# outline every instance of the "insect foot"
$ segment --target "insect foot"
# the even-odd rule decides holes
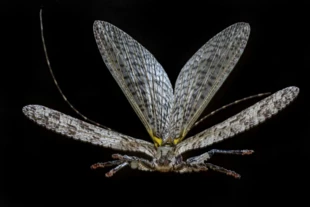
[[[116,164],[116,167],[111,170],[107,173],[106,174],[105,173],[106,177],[110,177],[114,175],[117,172],[124,167],[128,165],[129,164],[125,161],[120,160],[116,160],[114,161],[110,161],[102,163],[98,163],[91,165],[91,169],[104,168],[104,167],[115,166]]]
[[[226,174],[226,175],[233,176],[235,178],[239,179],[242,177],[239,174],[235,172],[224,168],[216,165],[214,165],[210,163],[205,163],[206,167],[214,171],[215,171]]]

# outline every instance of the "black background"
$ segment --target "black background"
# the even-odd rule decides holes
[[[0,175],[0,206],[58,206],[62,205],[105,206],[111,205],[160,206],[192,205],[197,206],[231,206],[300,205],[307,201],[309,152],[309,78],[308,74],[309,38],[309,8],[308,4],[264,3],[223,3],[188,1],[181,2],[155,1],[140,1],[99,0],[95,1],[1,1],[1,57],[0,92],[1,96]],[[221,149],[254,149],[256,153],[251,156],[213,156],[211,163],[239,172],[242,176],[240,180],[214,172],[185,174],[140,172],[125,168],[110,179],[103,175],[110,169],[92,170],[88,167],[95,162],[108,161],[115,151],[73,140],[49,131],[28,120],[22,113],[21,108],[28,104],[40,104],[79,118],[64,101],[56,89],[46,64],[40,37],[39,8],[44,5],[43,17],[46,42],[52,66],[59,84],[73,105],[90,118],[125,134],[146,140],[151,141],[146,131],[102,61],[92,33],[92,24],[94,20],[103,20],[112,23],[126,32],[148,49],[164,67],[173,85],[181,68],[192,55],[210,38],[228,26],[239,21],[248,22],[251,26],[251,35],[244,53],[233,72],[207,108],[205,114],[237,99],[263,92],[273,92],[292,85],[300,87],[300,95],[291,105],[272,119],[249,131],[208,148],[185,154],[185,157],[196,155],[212,148]],[[221,112],[209,119],[191,132],[193,134],[221,121],[256,102],[259,98],[235,106]]]

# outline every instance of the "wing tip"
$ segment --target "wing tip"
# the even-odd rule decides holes
[[[102,26],[106,24],[106,22],[101,20],[95,20],[93,23],[93,32],[95,33],[99,33],[99,30]]]
[[[100,20],[96,20],[93,22],[93,26],[96,26],[100,24],[100,23],[104,23],[104,21]]]
[[[95,20],[93,23],[93,27],[94,31],[99,27],[104,26],[114,26],[112,24],[106,21],[100,20]]]
[[[99,25],[102,21],[98,20],[95,20],[93,23],[93,31],[96,32],[97,32]]]
[[[22,108],[22,110],[23,114],[27,116],[28,117],[32,117],[33,115],[38,109],[43,108],[45,107],[40,105],[30,104],[32,105],[27,105]]]
[[[32,110],[34,105],[27,105],[22,108],[22,112],[26,115],[30,114],[28,113],[34,110]]]
[[[244,22],[243,21],[235,23],[238,24],[244,27],[249,28],[250,28],[250,24],[248,22]]]
[[[291,86],[287,87],[275,93],[276,98],[282,100],[285,104],[283,105],[287,105],[294,101],[297,97],[299,93],[300,89],[298,87],[294,86]]]
[[[246,31],[250,31],[251,28],[249,23],[247,22],[238,22],[232,25],[231,26],[241,29]]]
[[[299,93],[300,89],[298,87],[294,86],[291,86],[286,88],[283,90],[287,90],[286,91],[291,93],[292,95],[292,97],[293,99],[297,97]]]
[[[245,22],[237,22],[224,29],[221,33],[225,31],[229,31],[228,32],[235,35],[232,35],[235,37],[240,36],[244,38],[247,43],[249,37],[251,32],[251,28],[249,23]]]
[[[241,26],[241,30],[244,31],[242,32],[246,34],[246,36],[249,36],[251,31],[251,28],[249,23],[245,22],[240,22]]]

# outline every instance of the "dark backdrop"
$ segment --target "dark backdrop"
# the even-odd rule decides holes
[[[223,3],[189,1],[172,3],[167,1],[139,1],[102,0],[98,1],[1,1],[1,60],[0,91],[1,97],[0,176],[0,206],[59,206],[63,205],[100,206],[120,205],[149,206],[175,206],[179,205],[206,206],[257,206],[290,204],[296,206],[307,201],[309,151],[308,150],[309,136],[309,92],[308,79],[309,34],[307,30],[309,23],[309,8],[308,4],[264,3]],[[238,180],[215,172],[184,174],[165,174],[134,171],[128,168],[124,169],[111,178],[106,178],[103,174],[110,169],[93,171],[88,167],[95,162],[108,161],[115,151],[73,140],[49,131],[28,120],[21,112],[21,108],[28,104],[40,104],[79,118],[62,99],[53,82],[47,67],[40,38],[39,9],[44,6],[44,15],[45,36],[52,66],[60,85],[70,101],[83,113],[90,118],[125,134],[146,140],[151,141],[146,131],[102,61],[93,36],[92,27],[93,20],[103,20],[112,23],[126,32],[148,49],[164,67],[173,85],[179,72],[188,59],[210,38],[228,26],[239,21],[248,22],[251,26],[251,35],[245,51],[235,69],[213,100],[205,113],[240,98],[262,92],[274,92],[288,86],[298,86],[300,90],[299,98],[277,116],[249,131],[208,148],[185,154],[186,157],[199,154],[212,148],[223,149],[254,149],[256,153],[251,156],[214,156],[211,162],[240,173],[242,177]],[[192,134],[200,131],[227,118],[259,100],[258,98],[230,108],[207,120],[194,130]]]

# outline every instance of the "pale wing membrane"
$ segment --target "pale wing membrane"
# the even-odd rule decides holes
[[[42,126],[57,133],[70,137],[74,139],[92,143],[93,144],[101,146],[118,150],[140,152],[148,155],[153,157],[156,151],[154,146],[152,143],[130,137],[113,131],[104,129],[88,123],[69,116],[62,113],[46,107],[38,105],[28,105],[23,108],[23,113],[30,119]]]
[[[96,41],[104,62],[122,90],[152,138],[156,137],[163,138],[167,137],[167,133],[169,125],[169,114],[171,113],[173,100],[173,88],[165,71],[151,53],[126,33],[114,26],[104,21],[95,21],[94,26],[94,32]]]
[[[176,143],[183,139],[191,128],[191,127],[199,117],[207,105],[226,79],[238,61],[246,45],[250,31],[250,26],[246,23],[236,23],[216,35],[197,51],[189,61],[185,65],[181,71],[177,79],[175,89],[175,98],[172,116],[172,125],[170,133],[172,138],[174,138]]]
[[[288,87],[277,92],[258,102],[250,107],[231,117],[226,120],[187,139],[180,143],[176,147],[176,154],[178,155],[190,150],[201,148],[211,145],[215,143],[234,136],[247,130],[255,126],[276,114],[290,103],[298,96],[299,90],[297,87]]]

